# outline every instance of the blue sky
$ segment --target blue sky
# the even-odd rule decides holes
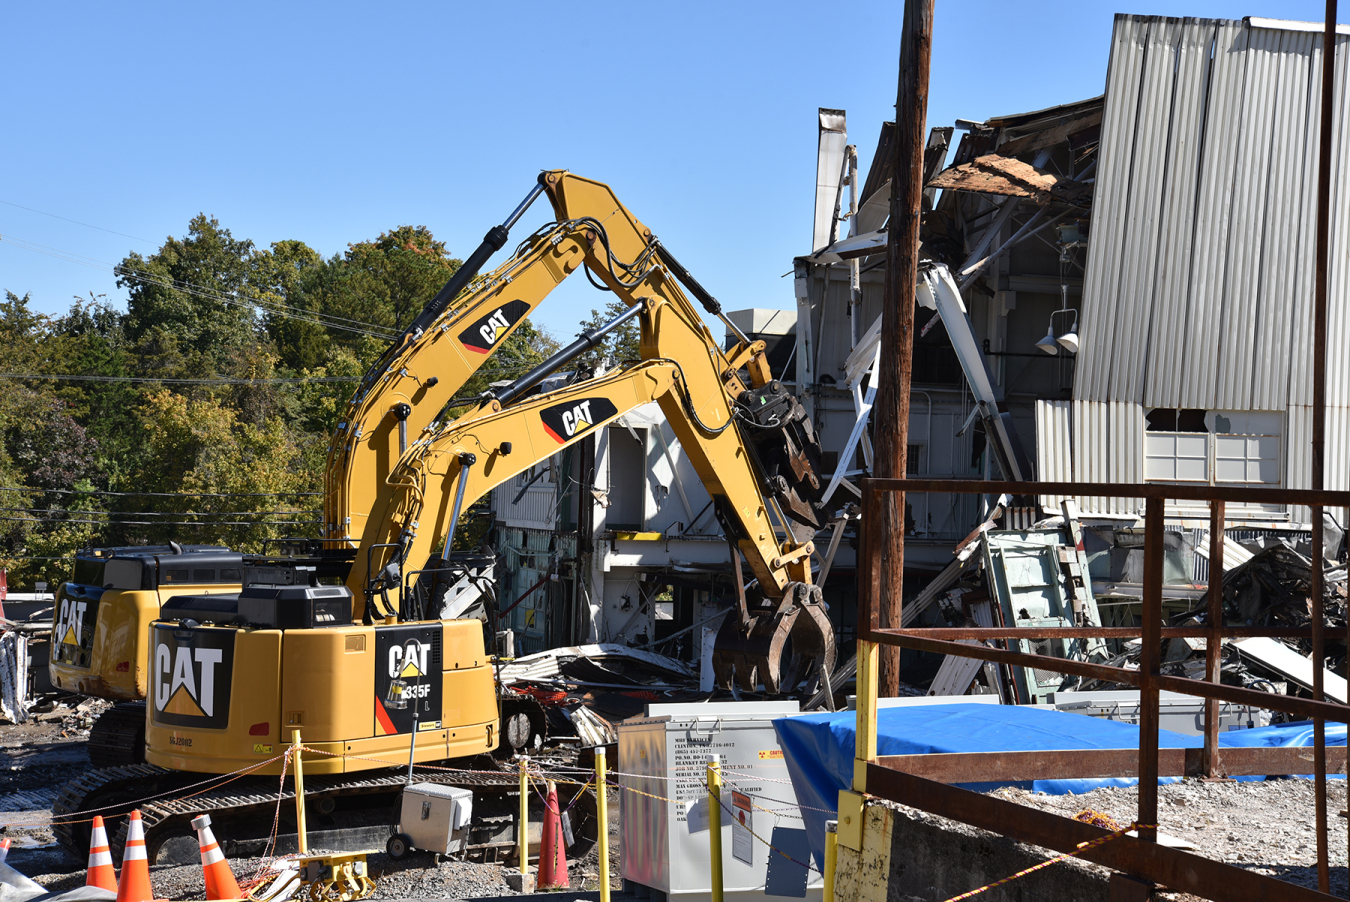
[[[542,168],[565,168],[612,184],[619,196],[728,307],[791,307],[791,257],[810,250],[817,107],[843,108],[864,169],[870,163],[881,121],[893,118],[902,3],[722,3],[560,5],[531,3],[7,4],[0,8],[4,102],[0,109],[0,289],[31,294],[36,309],[57,314],[91,290],[124,304],[109,267],[131,250],[149,253],[201,211],[258,245],[298,238],[328,256],[401,224],[424,224],[462,257],[519,201]],[[1139,0],[1016,3],[937,0],[928,125],[1038,109],[1102,92],[1114,12],[1236,18],[1248,15],[1320,20],[1323,2]],[[604,299],[578,277],[563,285],[534,317],[563,339]],[[522,237],[546,219],[542,202],[514,232]]]

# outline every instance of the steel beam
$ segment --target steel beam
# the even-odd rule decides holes
[[[909,774],[873,763],[867,767],[867,790],[872,795],[958,821],[1023,842],[1061,852],[1076,852],[1079,845],[1102,837],[1107,831],[1072,819]],[[1324,902],[1335,897],[1317,891],[1138,838],[1123,836],[1082,851],[1078,857],[1155,882],[1174,891],[1186,892],[1217,902]]]

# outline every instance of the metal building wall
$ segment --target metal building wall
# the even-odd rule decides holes
[[[1308,488],[1310,463],[1311,341],[1319,96],[1322,60],[1320,28],[1262,20],[1227,21],[1118,15],[1112,39],[1089,256],[1085,278],[1072,416],[1074,479],[1112,481],[1142,479],[1143,412],[1153,407],[1286,411],[1283,485]],[[1350,486],[1350,188],[1339,177],[1334,183],[1329,317],[1327,487]],[[1342,124],[1350,120],[1350,38],[1343,27],[1337,41],[1335,171],[1345,171],[1350,138]],[[1292,510],[1294,520],[1306,520],[1307,510]]]
[[[1087,401],[1133,402],[1148,407],[1278,410],[1310,401],[1307,344],[1310,333],[1316,157],[1320,38],[1316,33],[1241,22],[1120,15],[1116,19],[1108,77],[1091,246],[1086,274],[1074,397]],[[1350,243],[1350,196],[1341,187],[1333,199],[1335,223],[1330,310],[1330,403],[1350,404],[1350,355],[1334,351],[1350,348],[1350,287],[1345,260]],[[1343,168],[1347,98],[1344,89],[1349,54],[1337,52],[1337,168]]]

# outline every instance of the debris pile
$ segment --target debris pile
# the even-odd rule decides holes
[[[504,728],[516,746],[521,730],[534,729],[538,744],[544,740],[579,741],[582,748],[613,744],[617,739],[614,722],[642,713],[647,703],[660,700],[681,700],[698,695],[698,675],[687,665],[675,659],[644,650],[613,644],[562,647],[522,657],[500,668],[499,677],[503,692],[523,704]],[[534,714],[528,726],[519,719]]]
[[[1256,552],[1252,558],[1225,573],[1223,583],[1225,614],[1229,621],[1254,626],[1307,626],[1311,619],[1312,561],[1310,557],[1286,542],[1277,540]],[[1347,597],[1346,570],[1344,564],[1325,573],[1324,606],[1328,631],[1345,630]]]

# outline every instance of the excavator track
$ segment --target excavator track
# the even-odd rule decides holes
[[[110,768],[144,763],[144,741],[146,714],[145,701],[136,701],[117,704],[100,715],[91,727],[87,745],[88,757],[95,768]]]
[[[149,860],[154,861],[162,845],[173,836],[193,836],[189,821],[203,812],[212,814],[213,828],[226,855],[233,854],[235,847],[270,836],[279,809],[281,833],[294,831],[294,790],[289,785],[278,794],[279,782],[276,777],[243,777],[204,791],[193,787],[185,797],[136,802],[150,795],[188,788],[205,777],[144,764],[94,771],[64,786],[52,812],[57,819],[95,808],[116,827],[109,833],[115,859],[122,856],[128,822],[121,816],[136,806],[141,812]],[[505,798],[518,792],[518,776],[513,772],[490,773],[455,771],[417,774],[416,781],[462,786],[474,792],[474,821],[470,833],[470,850],[479,858],[514,848],[513,812],[519,800]],[[407,781],[406,773],[389,770],[361,775],[307,776],[305,790],[308,810],[322,811],[326,800],[332,800],[331,813],[340,808],[376,815],[376,823],[393,824],[398,816],[393,806]],[[567,854],[582,857],[594,846],[598,836],[594,791],[587,789],[570,813],[573,840]],[[61,846],[80,861],[88,855],[89,824],[66,821],[53,827]],[[311,830],[321,826],[311,820]]]

